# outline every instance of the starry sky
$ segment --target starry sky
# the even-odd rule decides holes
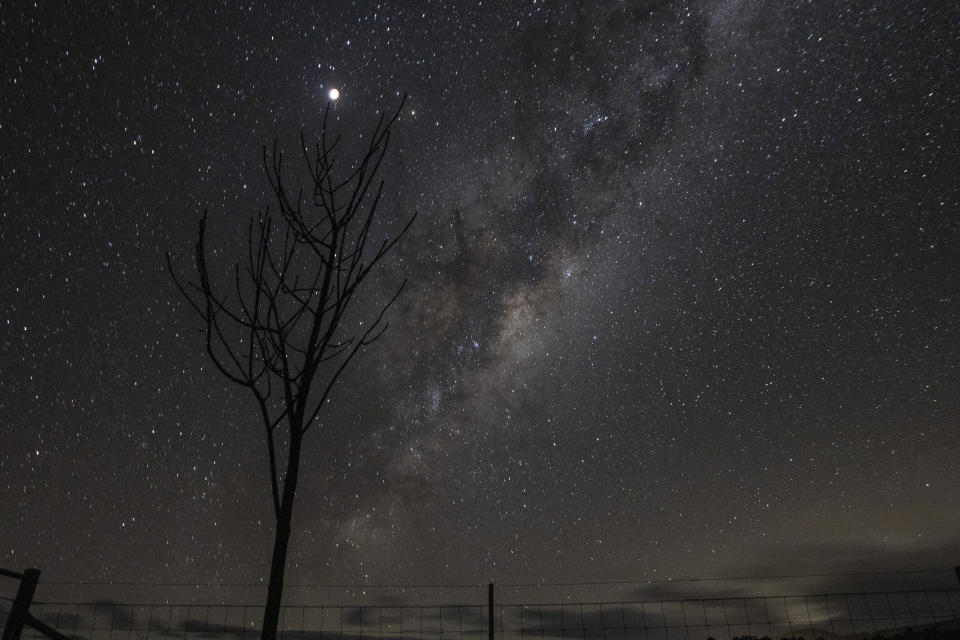
[[[216,372],[204,352],[201,324],[174,287],[164,258],[189,275],[198,219],[205,208],[223,265],[241,252],[247,218],[271,202],[260,149],[277,139],[295,160],[299,133],[316,134],[332,88],[331,126],[343,135],[346,162],[382,113],[405,103],[384,169],[383,228],[418,210],[416,224],[368,290],[374,302],[408,278],[385,338],[364,352],[338,384],[321,425],[308,436],[288,565],[290,583],[518,583],[943,568],[958,564],[960,468],[960,228],[956,166],[960,117],[957,101],[959,8],[948,2],[546,2],[357,2],[136,3],[14,2],[3,6],[0,108],[0,434],[0,566],[42,568],[45,580],[255,584],[266,578],[273,532],[265,452],[255,404]]]

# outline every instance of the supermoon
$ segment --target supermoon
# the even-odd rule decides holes
[[[328,95],[330,99],[331,100],[335,101],[339,98],[340,94],[339,90],[335,88],[331,88],[329,91]]]

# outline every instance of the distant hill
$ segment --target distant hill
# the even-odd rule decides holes
[[[862,633],[840,634],[818,628],[799,629],[788,635],[782,635],[775,638],[768,636],[735,636],[731,640],[960,640],[960,617],[935,623]]]

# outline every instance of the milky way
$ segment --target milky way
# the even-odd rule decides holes
[[[188,272],[200,213],[208,208],[224,265],[240,250],[247,217],[270,202],[259,149],[275,139],[294,152],[299,132],[315,133],[328,101],[347,156],[358,148],[378,117],[408,95],[385,169],[384,225],[419,210],[418,222],[367,295],[374,304],[406,277],[409,286],[390,315],[391,329],[346,373],[309,441],[291,548],[290,582],[456,583],[607,580],[820,571],[946,568],[954,564],[960,514],[950,496],[960,480],[958,187],[951,160],[957,144],[957,9],[943,5],[802,2],[770,8],[731,2],[441,3],[223,7],[13,8],[3,20],[2,161],[2,337],[0,501],[3,567],[39,566],[53,580],[257,583],[265,574],[272,528],[264,448],[253,402],[219,376],[204,355],[200,323],[173,288],[163,255]]]

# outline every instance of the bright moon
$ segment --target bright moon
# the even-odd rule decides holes
[[[330,100],[334,101],[338,99],[340,95],[340,94],[339,90],[335,88],[331,88],[328,93]]]

